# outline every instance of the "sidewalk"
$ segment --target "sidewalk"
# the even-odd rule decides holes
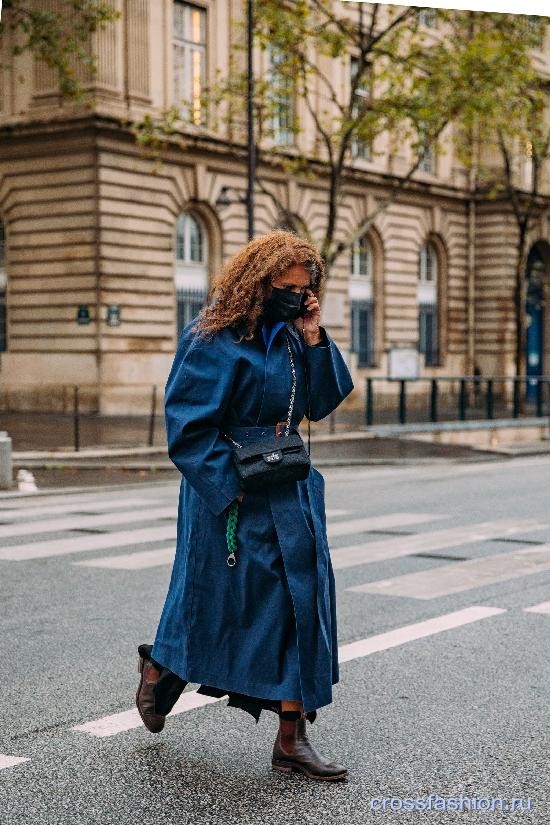
[[[168,457],[166,449],[150,448],[130,448],[126,450],[84,450],[77,453],[67,454],[28,452],[14,452],[13,457],[14,480],[19,469],[24,468],[32,472],[39,489],[72,486],[128,484],[145,481],[179,479],[179,472]],[[311,461],[320,469],[345,466],[413,465],[460,461],[503,460],[501,456],[454,446],[436,445],[418,441],[371,437],[364,433],[350,433],[331,436],[311,436]]]
[[[127,417],[88,417],[80,423],[81,449],[75,452],[71,443],[71,416],[34,413],[0,413],[0,429],[6,429],[11,438],[15,489],[17,472],[22,468],[32,472],[39,488],[138,483],[142,481],[178,479],[179,473],[168,457],[163,417],[156,420],[153,447],[146,446],[149,422],[147,418]],[[504,454],[462,446],[439,444],[407,437],[401,428],[392,427],[386,434],[381,426],[362,430],[363,422],[359,414],[343,416],[332,424],[333,432],[329,421],[313,422],[311,428],[311,456],[313,463],[321,469],[340,466],[409,464],[512,459],[518,453],[512,450]],[[302,436],[307,442],[307,422],[300,427]]]

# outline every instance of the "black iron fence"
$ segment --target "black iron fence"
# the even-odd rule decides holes
[[[101,385],[108,395],[109,412],[100,412],[97,385],[83,383],[79,385],[56,384],[44,385],[34,389],[24,389],[0,392],[0,429],[8,429],[17,450],[53,450],[73,449],[78,451],[84,446],[91,447],[104,446],[125,448],[129,446],[158,446],[162,450],[164,442],[164,421],[162,399],[157,385],[137,384],[126,387],[110,384]],[[130,414],[116,411],[118,406],[127,409],[130,400],[124,391],[131,392],[130,401],[134,411]]]
[[[550,376],[446,376],[434,378],[391,379],[380,377],[367,377],[366,384],[365,422],[369,426],[376,424],[426,422],[480,420],[491,420],[495,417],[550,416]]]
[[[362,425],[405,424],[451,421],[470,421],[533,416],[550,416],[550,376],[509,377],[495,376],[447,376],[438,378],[392,379],[381,377],[366,378],[365,405],[348,408],[344,405],[321,422],[312,425],[312,432],[341,432],[359,429]],[[37,405],[36,399],[2,396],[0,406],[0,428],[13,432],[18,449],[72,449],[79,451],[83,445],[121,447],[140,445],[165,449],[164,415],[161,396],[156,385],[134,385],[136,413],[132,414],[100,413],[97,407],[96,388],[92,385],[53,385],[49,388],[50,404],[46,405]],[[21,407],[22,400],[30,406],[27,413]]]

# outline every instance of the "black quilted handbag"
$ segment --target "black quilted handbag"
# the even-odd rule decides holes
[[[296,387],[296,375],[293,357],[287,334],[286,342],[288,350],[292,374],[292,387],[284,436],[265,438],[244,446],[237,443],[225,433],[233,445],[233,460],[243,491],[256,491],[263,490],[273,485],[307,478],[311,465],[310,456],[299,434],[290,434],[290,424],[293,410]]]

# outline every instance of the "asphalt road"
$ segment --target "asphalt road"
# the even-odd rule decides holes
[[[0,825],[169,825],[307,823],[406,823],[418,820],[417,798],[433,806],[428,815],[441,823],[550,822],[550,556],[549,457],[508,461],[326,470],[328,522],[337,587],[341,679],[334,689],[334,704],[322,709],[307,732],[317,749],[349,767],[349,782],[326,784],[271,772],[270,759],[278,721],[266,711],[257,723],[240,709],[226,707],[226,699],[170,715],[163,733],[153,736],[136,722],[132,709],[138,680],[136,646],[152,640],[170,576],[178,480],[23,496],[14,492],[0,497],[0,574],[2,661],[0,717]],[[519,798],[527,810],[498,810],[498,805],[511,806]],[[474,800],[489,810],[474,810]]]

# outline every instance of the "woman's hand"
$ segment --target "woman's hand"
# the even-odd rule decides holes
[[[243,501],[244,497],[244,492],[240,494],[239,495],[237,498],[238,501],[241,502]]]
[[[305,302],[307,310],[305,316],[298,318],[293,322],[298,330],[300,331],[308,345],[315,345],[321,341],[321,335],[319,327],[320,323],[320,307],[318,299],[314,294],[311,289],[307,289],[306,293],[308,297]]]

